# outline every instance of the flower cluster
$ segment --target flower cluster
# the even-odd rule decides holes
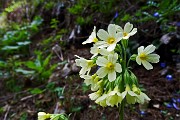
[[[95,91],[89,95],[90,99],[96,101],[94,102],[104,107],[109,106],[113,107],[114,106],[119,106],[124,99],[128,104],[132,104],[139,103],[143,104],[145,100],[149,101],[150,99],[146,94],[141,91],[139,87],[137,78],[130,69],[129,65],[129,61],[136,61],[140,66],[142,62],[142,65],[148,70],[153,69],[153,66],[149,63],[155,63],[159,62],[159,55],[151,53],[155,51],[155,46],[150,45],[145,48],[142,46],[138,48],[138,54],[132,55],[126,63],[127,56],[126,50],[128,46],[128,39],[132,36],[137,32],[137,28],[133,28],[133,25],[128,22],[125,24],[124,28],[114,24],[109,24],[107,30],[100,29],[96,34],[96,26],[93,31],[87,40],[82,44],[93,43],[93,47],[91,47],[90,52],[92,56],[90,60],[80,57],[76,55],[77,59],[75,61],[77,65],[81,67],[79,74],[81,78],[83,78],[86,85],[90,85],[92,91]],[[94,73],[92,69],[93,67],[98,70]]]

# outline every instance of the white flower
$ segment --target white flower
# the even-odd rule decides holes
[[[136,101],[139,103],[144,104],[145,101],[149,101],[150,99],[145,93],[141,92],[141,90],[134,84],[133,83],[132,88],[133,92],[137,94]]]
[[[112,92],[111,90],[108,94],[108,98],[107,96],[106,101],[107,105],[113,107],[114,105],[118,106],[119,102],[120,104],[122,100],[123,99],[121,93],[119,91],[118,87],[116,86]]]
[[[139,93],[141,94],[137,95],[137,102],[141,104],[144,104],[145,101],[150,101],[151,100],[145,93],[141,92]]]
[[[103,94],[102,96],[98,98],[95,102],[96,103],[102,106],[102,107],[106,107],[107,106],[106,101],[106,99],[108,95],[107,94]]]
[[[122,32],[123,34],[123,39],[129,39],[129,37],[134,35],[137,31],[137,28],[133,28],[133,24],[130,24],[129,22],[125,24],[124,29],[124,31],[120,26],[116,26],[116,28],[118,32]]]
[[[80,77],[85,79],[84,82],[86,85],[91,85],[91,89],[92,91],[97,91],[100,87],[102,80],[100,80],[100,78],[95,74],[91,76],[88,75],[82,75]],[[100,80],[100,81],[99,81]]]
[[[45,120],[49,118],[50,118],[50,114],[46,114],[45,112],[38,112],[38,120]]]
[[[139,47],[138,50],[138,56],[136,57],[136,61],[140,66],[141,64],[142,63],[144,67],[148,70],[153,69],[153,67],[150,63],[150,62],[153,63],[158,63],[159,61],[160,56],[156,54],[150,54],[155,51],[155,46],[151,45],[148,45],[144,50],[144,46]]]
[[[121,71],[122,73],[122,69],[120,64],[118,63],[116,63],[116,62],[118,58],[118,54],[116,52],[115,54],[111,54],[107,56],[109,57],[107,59],[103,57],[98,57],[96,61],[96,64],[100,66],[102,66],[98,69],[97,74],[100,78],[101,78],[105,77],[108,73],[108,78],[110,82],[114,81],[116,78],[116,72],[120,73]]]
[[[102,56],[107,56],[111,53],[113,53],[113,51],[109,52],[110,51],[106,51],[108,50],[104,48],[99,48],[95,43],[93,47],[91,47],[90,53],[94,55],[91,57],[91,59],[98,55],[99,54],[104,55]]]
[[[99,98],[101,96],[102,92],[102,90],[97,90],[99,91],[89,94],[89,96],[91,100],[95,100]]]
[[[90,85],[94,83],[93,82],[97,75],[95,74],[91,76],[89,75],[81,75],[80,77],[85,79],[84,82],[86,85]]]
[[[126,85],[126,90],[123,92],[122,93],[123,100],[126,96],[126,100],[128,104],[135,104],[137,98],[137,94],[135,92],[131,91],[130,87],[128,86],[130,85]]]
[[[87,40],[82,43],[83,44],[91,43],[94,42],[94,43],[98,42],[98,40],[96,36],[96,28],[95,25],[93,31]]]
[[[76,55],[74,55],[80,59],[76,59],[75,61],[77,66],[78,66],[82,67],[79,73],[81,75],[83,75],[87,73],[88,75],[91,69],[94,65],[93,60],[87,60],[84,58],[80,57]]]
[[[98,31],[97,36],[102,40],[104,41],[99,41],[95,44],[98,46],[100,47],[98,48],[102,48],[107,47],[108,52],[109,51],[113,51],[115,48],[117,43],[122,39],[123,35],[121,32],[119,32],[117,33],[116,29],[116,25],[114,24],[109,24],[108,28],[108,32],[104,31],[106,30],[101,29]]]

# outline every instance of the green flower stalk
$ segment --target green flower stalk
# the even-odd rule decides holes
[[[81,69],[79,73],[80,77],[84,79],[85,84],[91,86],[91,90],[95,92],[89,94],[90,99],[96,101],[94,102],[98,104],[103,107],[107,107],[108,106],[112,107],[116,106],[119,107],[119,119],[122,120],[124,119],[124,105],[125,103],[129,104],[133,104],[138,103],[142,104],[146,101],[150,101],[150,98],[144,93],[140,90],[137,77],[135,75],[131,70],[129,64],[130,61],[136,61],[138,65],[142,65],[148,70],[153,69],[153,66],[149,63],[158,63],[160,56],[151,52],[155,51],[155,45],[148,45],[145,49],[144,46],[140,46],[137,51],[139,53],[131,55],[128,59],[127,54],[128,42],[130,37],[136,34],[138,28],[133,28],[133,24],[127,23],[125,24],[124,29],[117,25],[113,24],[109,24],[107,31],[100,29],[96,34],[96,26],[93,31],[87,40],[82,44],[93,43],[93,47],[91,47],[90,52],[93,56],[88,60],[83,58],[76,55],[77,59],[75,61],[77,65],[81,67]],[[92,67],[98,67],[96,73],[92,72]]]

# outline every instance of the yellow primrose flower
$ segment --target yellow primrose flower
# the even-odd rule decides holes
[[[119,32],[117,33],[116,29],[116,25],[114,24],[109,24],[108,28],[108,32],[104,31],[106,30],[101,29],[98,31],[97,36],[102,40],[104,41],[99,41],[95,44],[98,46],[100,47],[98,48],[103,48],[107,47],[108,52],[109,51],[113,51],[115,48],[117,43],[122,39],[123,35],[121,32]]]
[[[150,62],[153,63],[158,63],[159,61],[160,56],[156,54],[150,54],[155,51],[155,46],[153,45],[148,45],[144,50],[144,46],[139,47],[138,50],[138,56],[136,57],[136,61],[140,66],[141,64],[142,63],[144,67],[148,70],[153,69],[153,67],[150,63]]]
[[[116,63],[116,62],[118,58],[118,54],[116,53],[108,55],[108,58],[100,57],[97,58],[96,63],[98,66],[102,66],[98,69],[97,74],[100,78],[101,78],[105,77],[108,73],[108,78],[110,82],[114,81],[116,78],[116,72],[120,73],[121,71],[122,73],[122,69],[120,64],[118,63]]]
[[[98,40],[96,36],[96,28],[95,25],[93,31],[87,40],[82,43],[83,44],[91,43],[94,42],[94,43],[98,42]]]
[[[137,95],[137,97],[136,101],[141,104],[144,104],[145,101],[150,101],[151,100],[145,93],[141,92],[139,93],[141,94]]]
[[[76,55],[74,55],[80,59],[76,59],[75,61],[77,66],[78,66],[82,67],[79,73],[81,75],[83,75],[87,73],[88,75],[91,69],[94,65],[93,60],[87,60],[84,58],[80,57]]]
[[[118,108],[118,104],[121,103],[122,99],[123,99],[121,93],[120,94],[119,90],[117,85],[112,92],[111,90],[108,94],[108,97],[106,98],[106,102],[108,106],[114,107],[115,104]]]
[[[150,99],[145,93],[141,92],[141,91],[134,83],[132,86],[133,93],[134,91],[137,95],[136,101],[141,104],[144,104],[145,101],[150,101]]]
[[[38,120],[45,120],[49,118],[50,118],[50,114],[46,114],[45,112],[38,112]]]
[[[133,28],[133,24],[130,24],[129,22],[125,24],[124,29],[123,29],[119,26],[116,25],[116,28],[118,32],[122,32],[123,34],[123,39],[129,39],[129,37],[134,35],[137,31],[137,28]]]
[[[89,96],[91,100],[95,100],[99,98],[102,94],[102,90],[97,90],[99,91],[89,94]]]
[[[131,91],[130,87],[128,86],[130,85],[126,85],[126,90],[123,92],[122,93],[123,100],[126,96],[126,100],[128,104],[135,104],[137,96],[137,94],[135,92]]]
[[[107,56],[111,53],[113,53],[113,51],[109,52],[111,51],[107,51],[107,49],[103,48],[99,48],[95,43],[93,47],[91,47],[90,52],[90,53],[94,55],[91,57],[91,59],[98,55],[99,54],[104,55],[102,56]]]
[[[96,103],[103,107],[106,107],[107,106],[106,99],[108,95],[107,94],[103,94],[102,96],[98,98],[95,102]]]
[[[91,76],[89,75],[81,75],[80,77],[85,79],[84,82],[86,85],[91,85],[91,90],[94,91],[98,90],[101,84],[100,83],[102,82],[99,77],[95,74]],[[100,80],[100,81],[99,82],[99,80]]]

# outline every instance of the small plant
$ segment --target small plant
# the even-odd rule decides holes
[[[36,18],[28,25],[21,27],[16,28],[16,30],[8,31],[4,34],[0,41],[1,46],[0,47],[0,53],[4,53],[3,56],[7,57],[8,53],[9,54],[19,53],[24,54],[22,53],[27,54],[28,52],[28,48],[27,46],[31,43],[30,38],[32,35],[33,34],[37,32],[38,31],[38,27],[42,22],[43,21],[42,18],[38,17],[34,17]]]
[[[35,74],[34,75],[35,78],[37,78],[42,81],[49,78],[53,71],[57,66],[57,64],[55,64],[51,66],[49,66],[49,63],[51,59],[52,54],[51,56],[51,54],[49,55],[45,58],[42,57],[42,52],[37,51],[37,53],[36,51],[37,56],[36,60],[34,62],[32,61],[28,61],[23,64],[29,68],[29,69],[33,70]]]
[[[48,119],[53,120],[68,120],[68,117],[64,114],[51,114],[43,112],[38,112],[38,120],[44,120]]]
[[[138,54],[134,54],[128,58],[127,56],[127,52],[129,37],[133,36],[137,32],[137,28],[133,28],[133,25],[128,22],[125,24],[124,29],[117,25],[113,24],[109,24],[107,31],[101,29],[96,33],[96,26],[93,31],[89,37],[83,44],[94,43],[89,53],[93,54],[90,60],[80,57],[76,55],[77,59],[75,60],[77,65],[81,67],[79,74],[81,78],[85,79],[85,84],[91,86],[91,90],[95,92],[89,94],[90,99],[96,101],[94,102],[98,104],[103,107],[111,106],[112,107],[116,106],[119,107],[120,120],[124,120],[124,106],[125,102],[129,104],[133,104],[138,103],[142,104],[146,101],[149,101],[150,99],[146,94],[141,91],[139,86],[137,77],[135,75],[131,70],[129,63],[131,61],[136,61],[138,65],[142,65],[148,70],[153,69],[153,66],[149,63],[155,63],[159,62],[160,56],[156,54],[152,54],[155,50],[156,47],[153,45],[148,45],[146,48],[142,46],[138,48]],[[90,71],[92,67],[98,67],[96,73]]]

